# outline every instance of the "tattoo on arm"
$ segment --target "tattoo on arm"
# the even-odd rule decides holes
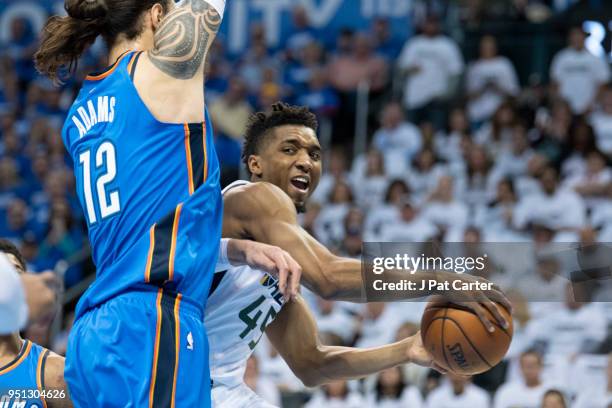
[[[194,77],[198,71],[203,71],[204,60],[209,47],[214,39],[222,21],[222,16],[205,0],[186,0],[164,19],[154,37],[154,48],[149,54],[149,58],[156,67],[167,74],[178,79],[189,79]]]

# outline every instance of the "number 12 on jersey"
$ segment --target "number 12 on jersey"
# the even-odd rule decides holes
[[[88,149],[79,154],[79,162],[82,169],[83,194],[85,200],[87,216],[90,224],[95,224],[98,220],[98,214],[103,219],[119,212],[121,208],[119,192],[117,190],[108,192],[107,185],[113,181],[117,175],[116,156],[116,151],[114,145],[107,141],[102,143],[95,149]],[[92,153],[95,157],[95,170],[102,170],[96,179],[92,181]],[[98,210],[96,211],[93,194],[94,186],[92,186],[95,181],[95,191],[97,196]]]

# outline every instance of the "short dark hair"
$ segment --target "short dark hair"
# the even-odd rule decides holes
[[[3,253],[12,255],[16,258],[20,266],[25,272],[27,268],[26,265],[26,261],[25,259],[17,247],[10,241],[6,239],[0,238],[0,252]]]
[[[317,132],[318,128],[318,122],[316,116],[307,107],[290,105],[282,102],[277,102],[272,105],[271,111],[265,112],[258,112],[251,115],[248,122],[243,145],[242,160],[249,175],[251,174],[248,165],[248,160],[251,155],[258,153],[262,142],[271,132],[274,128],[286,125],[297,125],[307,127]]]

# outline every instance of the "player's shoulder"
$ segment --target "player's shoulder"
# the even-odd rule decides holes
[[[266,182],[253,182],[240,185],[228,190],[224,196],[225,208],[239,208],[251,213],[255,213],[260,216],[281,211],[289,211],[295,214],[295,208],[291,200],[284,191],[274,184]]]
[[[65,388],[64,372],[65,366],[65,358],[53,352],[49,351],[46,359],[44,367],[45,387],[49,389],[61,389]]]

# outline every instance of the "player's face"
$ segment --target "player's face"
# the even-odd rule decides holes
[[[317,187],[321,173],[321,148],[314,130],[304,126],[288,125],[276,128],[271,136],[260,157],[261,175],[261,180],[269,182],[278,186],[289,195],[299,210],[303,210],[308,198]]]

